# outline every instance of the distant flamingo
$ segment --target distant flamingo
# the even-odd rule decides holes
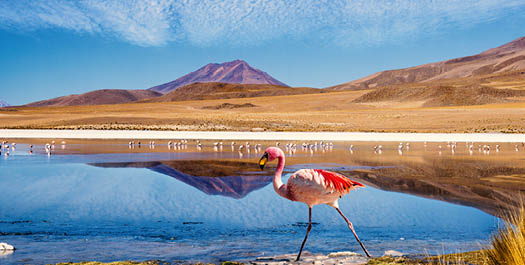
[[[282,150],[276,147],[268,147],[259,162],[260,167],[262,171],[266,163],[273,160],[278,159],[278,165],[273,180],[274,190],[281,196],[292,201],[298,201],[307,204],[309,208],[309,223],[306,234],[297,257],[296,261],[299,260],[310,231],[312,227],[312,206],[319,204],[326,204],[336,209],[338,213],[342,216],[367,256],[371,257],[363,244],[359,239],[354,229],[352,224],[340,210],[338,204],[338,199],[345,195],[350,191],[364,186],[364,185],[351,180],[340,174],[328,171],[317,169],[301,169],[292,174],[288,180],[287,184],[283,184],[281,177],[285,163],[285,156]]]

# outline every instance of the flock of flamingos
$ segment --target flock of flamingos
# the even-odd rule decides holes
[[[280,142],[276,142],[275,146],[280,148],[284,146],[286,151],[291,155],[294,155],[300,145],[302,151],[308,151],[313,153],[319,150],[323,151],[332,150],[334,145],[333,142],[325,142],[321,141],[312,143],[304,142],[299,145],[296,143],[287,143],[281,146]],[[241,154],[244,152],[250,153],[252,149],[256,153],[260,153],[262,150],[262,144],[258,143],[252,144],[248,141],[243,144],[238,144],[232,140],[231,145],[231,152],[236,150]],[[473,142],[465,142],[465,145],[470,155],[473,155],[475,150],[486,155],[490,154],[491,148],[490,144],[476,144]],[[168,150],[187,150],[188,146],[188,140],[183,140],[177,141],[168,141],[167,146]],[[445,144],[437,144],[438,154],[441,154],[448,149],[452,155],[456,152],[457,142],[448,142]],[[403,143],[401,141],[397,147],[398,154],[402,156],[405,151],[409,151],[410,147],[410,142]],[[213,150],[216,152],[223,151],[227,145],[223,141],[213,142]],[[376,154],[383,154],[383,146],[380,144],[372,146],[372,151]],[[143,144],[139,141],[135,142],[134,140],[128,143],[129,149],[140,148]],[[203,150],[204,146],[199,140],[195,140],[195,148],[200,151]],[[521,148],[525,147],[525,143],[515,144],[514,149],[517,153]],[[155,149],[156,144],[155,141],[149,141],[147,146],[151,149]],[[501,148],[501,144],[494,144],[494,152],[500,152]],[[356,148],[353,144],[350,144],[348,148],[349,152],[353,154]],[[428,143],[424,141],[423,145],[426,152]]]
[[[299,146],[302,151],[313,154],[319,150],[324,152],[332,150],[334,145],[333,142],[326,142],[321,141],[313,143],[305,142],[299,144],[290,142],[282,145],[280,142],[276,142],[275,147],[284,148],[289,155],[294,155],[297,151]],[[485,155],[489,155],[492,151],[498,153],[502,150],[500,144],[495,144],[493,148],[490,144],[477,144],[473,142],[465,142],[465,147],[469,155],[473,155],[476,151]],[[262,152],[262,144],[258,143],[253,144],[247,141],[244,143],[238,144],[232,140],[230,146],[232,152],[237,151],[241,159],[244,153],[258,153]],[[448,152],[455,155],[458,144],[456,142],[437,143],[437,151],[440,156],[444,152]],[[170,150],[188,150],[188,140],[183,139],[175,141],[168,141],[166,147]],[[0,147],[0,155],[8,156],[16,150],[16,143],[10,143],[7,141],[2,141]],[[58,144],[54,141],[43,145],[43,149],[47,155],[51,155],[55,149],[56,145],[59,145],[61,149],[65,149],[66,141],[62,141]],[[147,145],[139,141],[131,140],[128,144],[129,149],[141,148],[142,146],[146,146],[150,149],[155,149],[156,145],[155,141],[149,141]],[[410,142],[400,142],[399,145],[395,146],[398,154],[401,155],[410,150]],[[216,152],[222,152],[228,144],[226,144],[222,141],[213,142],[213,150]],[[371,150],[374,154],[383,155],[383,144],[373,145]],[[201,152],[205,147],[200,140],[195,140],[195,149]],[[516,143],[513,150],[518,153],[521,149],[525,149],[525,143]],[[358,149],[351,143],[347,149],[352,154]],[[35,146],[32,144],[28,144],[28,151],[31,155]],[[423,146],[425,151],[427,151],[428,143],[424,141]]]

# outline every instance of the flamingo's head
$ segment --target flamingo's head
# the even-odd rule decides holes
[[[275,160],[275,159],[284,155],[283,151],[280,148],[276,147],[270,147],[266,149],[265,152],[259,161],[259,163],[261,170],[263,170],[266,163]]]

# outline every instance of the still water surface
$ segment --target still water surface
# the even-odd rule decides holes
[[[289,201],[276,195],[271,184],[271,168],[266,172],[259,172],[256,163],[262,151],[240,152],[227,149],[219,151],[208,145],[199,150],[192,146],[182,150],[168,150],[166,146],[158,146],[154,149],[128,150],[127,145],[114,145],[104,144],[96,147],[79,144],[72,144],[56,150],[49,156],[37,146],[31,155],[27,145],[18,144],[16,149],[0,159],[0,242],[7,242],[18,248],[14,253],[0,256],[0,264],[36,264],[92,260],[105,261],[158,259],[168,261],[197,261],[252,260],[257,257],[297,252],[304,235],[309,214],[306,205]],[[479,249],[497,227],[498,218],[475,208],[403,193],[380,190],[373,185],[352,192],[340,200],[341,209],[353,223],[360,237],[372,255],[382,255],[384,251],[391,249],[411,254],[453,252]],[[368,171],[400,167],[399,163],[371,151],[371,147],[362,146],[359,159],[346,159],[351,156],[346,144],[336,143],[331,150],[313,152],[298,150],[292,154],[285,179],[292,171],[302,167]],[[362,251],[338,213],[330,207],[322,205],[313,208],[314,226],[305,250],[310,252],[327,254],[338,251]],[[369,165],[371,160],[382,160],[375,166]],[[358,163],[367,156],[368,162]],[[438,157],[437,152],[426,156]]]

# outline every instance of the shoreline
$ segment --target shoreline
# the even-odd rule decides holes
[[[346,141],[369,142],[464,142],[525,142],[525,134],[485,133],[387,133],[365,132],[267,132],[235,131],[159,131],[137,130],[54,130],[44,129],[40,130],[36,129],[0,129],[0,139],[102,139],[114,140],[133,139],[185,139],[214,140],[218,139],[229,140],[264,140],[271,141],[275,140],[296,141]]]

